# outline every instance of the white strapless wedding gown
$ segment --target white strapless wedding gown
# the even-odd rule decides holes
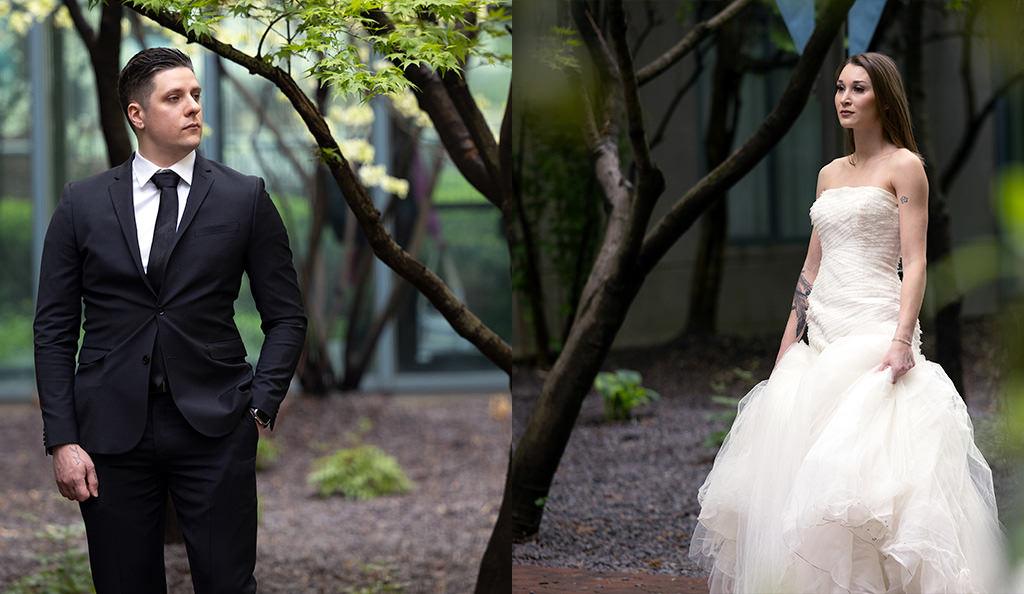
[[[941,367],[921,356],[919,322],[912,338],[915,366],[893,384],[891,370],[875,371],[891,343],[897,325],[901,282],[896,272],[899,253],[898,206],[894,195],[876,186],[826,189],[811,207],[810,216],[821,240],[822,260],[808,300],[807,323],[809,345],[799,341],[787,350],[771,374],[739,401],[737,416],[697,497],[702,506],[688,555],[709,572],[710,593],[815,593],[996,594],[1007,571],[1005,530],[998,520],[990,467],[973,441],[973,426],[964,402]]]

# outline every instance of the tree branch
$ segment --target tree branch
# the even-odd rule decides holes
[[[654,135],[651,140],[650,147],[652,149],[661,143],[668,125],[674,113],[684,96],[698,80],[704,69],[703,56],[703,52],[699,46],[695,55],[697,63],[693,71],[688,79],[678,90],[671,100],[668,107],[659,124]]]
[[[626,20],[621,0],[612,0],[611,5],[611,32],[619,76],[622,87],[629,136],[636,164],[642,173],[653,169],[643,119],[643,110],[640,104],[637,80],[632,58],[626,39]]]
[[[940,187],[943,194],[948,194],[953,183],[965,164],[972,149],[979,135],[984,121],[993,112],[997,102],[1009,91],[1012,86],[1024,80],[1024,71],[1019,71],[1008,79],[998,88],[992,94],[979,112],[971,116],[965,127],[965,131],[947,166],[943,169],[940,179]]]
[[[636,76],[638,82],[641,86],[651,81],[685,56],[696,47],[701,40],[714,32],[750,4],[751,0],[734,0],[719,13],[707,20],[698,23],[675,45],[659,57],[637,71]]]
[[[652,0],[645,0],[645,9],[646,23],[645,27],[638,35],[632,48],[632,52],[634,55],[638,53],[647,37],[656,26],[661,24],[662,20],[655,18],[655,10]]]
[[[322,115],[290,75],[279,68],[245,53],[208,35],[198,36],[185,30],[179,18],[169,13],[131,4],[131,8],[146,17],[227,59],[272,82],[283,92],[304,122],[320,148],[325,161],[351,209],[363,229],[368,241],[379,258],[417,288],[449,322],[458,333],[472,343],[485,356],[503,370],[510,372],[512,368],[512,352],[510,347],[457,298],[437,275],[401,248],[387,232],[382,223],[380,213],[341,151]]]
[[[94,53],[96,49],[97,40],[95,31],[85,18],[80,6],[76,0],[63,0],[64,5],[67,7],[73,23],[80,37],[90,53]]]
[[[571,6],[578,29],[599,74],[598,88],[605,92],[603,105],[595,105],[584,92],[584,101],[587,112],[585,119],[585,137],[595,155],[595,174],[612,211],[629,204],[631,184],[622,174],[617,141],[618,131],[616,120],[619,78],[616,64],[588,8],[574,1]]]
[[[707,208],[715,198],[753,168],[790,128],[806,104],[809,92],[824,60],[825,56],[848,12],[853,0],[832,0],[824,9],[785,90],[773,110],[746,143],[721,164],[706,175],[685,194],[655,226],[644,240],[635,272],[642,277],[651,271],[668,250]]]
[[[500,207],[500,168],[496,141],[471,94],[464,88],[465,82],[461,77],[448,75],[440,76],[434,70],[422,65],[416,65],[403,68],[404,76],[415,85],[414,91],[420,106],[430,117],[441,140],[455,164],[470,183],[493,204]],[[376,33],[386,33],[395,29],[384,11],[372,10],[366,14],[375,23]]]

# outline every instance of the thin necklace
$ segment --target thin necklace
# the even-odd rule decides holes
[[[878,158],[886,156],[893,154],[899,150],[898,146],[897,149],[887,152],[889,153],[880,154],[870,158],[864,160],[865,162],[869,161],[873,158]],[[855,167],[859,164],[853,160],[853,153],[848,158],[849,163]]]

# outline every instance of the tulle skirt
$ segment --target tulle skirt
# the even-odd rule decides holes
[[[739,402],[737,416],[698,495],[701,508],[688,556],[709,572],[710,593],[845,593],[968,594],[1001,592],[1007,570],[1007,546],[1003,527],[998,519],[990,468],[973,441],[973,426],[964,403],[942,368],[915,351],[915,366],[893,384],[891,370],[875,371],[890,344],[891,335],[852,335],[835,340],[819,352],[800,341],[788,349],[768,379],[759,383]]]

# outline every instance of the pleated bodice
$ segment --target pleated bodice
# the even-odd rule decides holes
[[[818,351],[838,338],[860,332],[894,332],[898,321],[902,283],[897,272],[900,253],[899,215],[896,196],[877,186],[845,186],[825,190],[810,208],[809,214],[821,242],[822,255],[820,266],[808,299],[807,323],[809,344]],[[920,323],[917,321],[912,339],[914,349],[920,351]]]

